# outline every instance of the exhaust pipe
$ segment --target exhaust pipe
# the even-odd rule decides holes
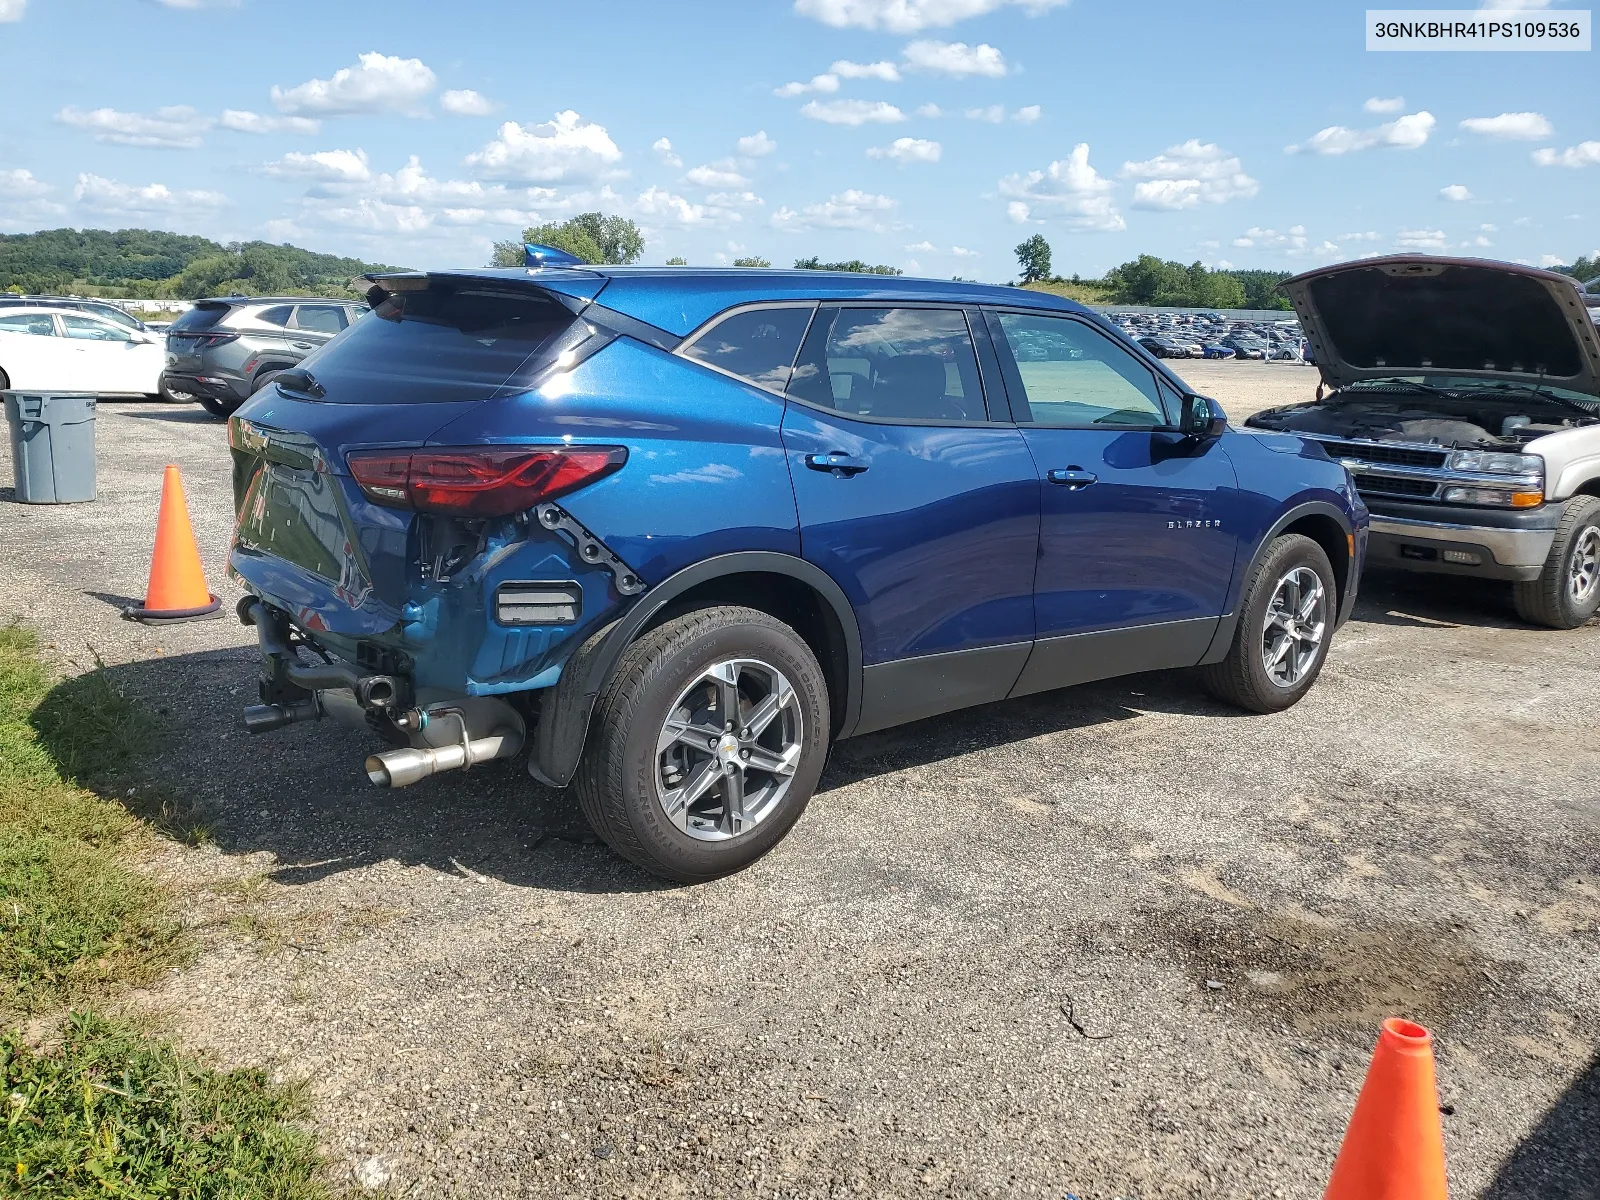
[[[522,748],[523,736],[513,730],[503,728],[492,735],[441,747],[423,748],[406,747],[369,755],[365,761],[365,770],[372,783],[380,787],[395,788],[408,786],[435,774],[458,769],[467,769],[480,763],[513,756]]]
[[[259,704],[248,706],[243,710],[243,722],[248,733],[257,734],[273,731],[297,722],[322,718],[322,713],[318,697],[314,694],[309,698],[289,703]]]

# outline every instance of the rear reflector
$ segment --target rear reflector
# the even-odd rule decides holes
[[[581,605],[581,592],[577,583],[569,581],[507,581],[498,587],[495,594],[495,617],[503,625],[566,625],[576,623]]]
[[[484,446],[442,449],[360,451],[347,455],[350,472],[369,499],[382,505],[450,515],[488,517],[503,516],[528,509],[593,482],[619,468],[626,461],[627,449],[613,446]]]

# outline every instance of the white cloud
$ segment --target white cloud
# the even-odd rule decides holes
[[[875,79],[887,82],[898,82],[901,78],[899,70],[894,63],[886,60],[869,63],[858,63],[848,60],[840,60],[833,63],[829,70],[829,74],[844,79]]]
[[[1366,112],[1374,114],[1388,114],[1402,112],[1405,106],[1404,96],[1388,97],[1372,97],[1366,100],[1363,107]]]
[[[466,163],[480,176],[497,179],[551,182],[596,177],[621,158],[621,153],[602,125],[584,121],[576,111],[567,110],[557,113],[551,121],[527,127],[511,120],[501,125],[496,139],[466,157]]]
[[[786,98],[812,92],[826,94],[838,92],[840,84],[838,75],[830,73],[822,73],[812,77],[809,82],[792,81],[774,90],[774,95]]]
[[[964,42],[949,43],[933,40],[918,40],[910,43],[903,49],[903,56],[909,69],[961,78],[977,76],[1003,77],[1010,69],[1001,51],[986,42],[972,47]]]
[[[682,166],[682,159],[674,150],[672,144],[668,138],[664,136],[653,142],[651,148],[661,162],[670,167],[677,168]]]
[[[746,158],[754,158],[763,157],[772,153],[777,149],[777,143],[766,134],[764,130],[759,130],[755,133],[738,139],[736,145],[737,153]]]
[[[1303,144],[1286,147],[1288,153],[1307,152],[1322,155],[1336,155],[1376,147],[1389,147],[1401,149],[1417,149],[1424,145],[1437,122],[1430,112],[1423,111],[1405,116],[1371,129],[1356,130],[1343,126],[1332,126],[1319,131]]]
[[[21,21],[25,14],[26,0],[0,0],[0,23],[7,23]]]
[[[1439,196],[1443,199],[1454,202],[1462,202],[1472,199],[1472,193],[1465,185],[1453,184],[1440,189]]]
[[[290,133],[306,135],[314,135],[321,131],[321,122],[315,119],[300,117],[280,117],[268,116],[245,110],[225,109],[217,122],[220,127],[231,131],[261,135],[277,133]]]
[[[1376,242],[1382,240],[1380,234],[1375,231],[1345,233],[1338,235],[1338,241],[1343,242]]]
[[[326,185],[356,185],[371,181],[372,175],[365,150],[335,149],[311,153],[289,152],[279,160],[264,167],[264,172],[278,177],[299,178]]]
[[[739,222],[743,217],[727,205],[709,202],[695,203],[660,187],[653,186],[638,195],[634,203],[635,213],[647,218],[657,218],[682,227],[713,226]]]
[[[20,169],[0,170],[0,196],[12,199],[31,200],[43,197],[52,190],[50,186],[37,179],[30,170]]]
[[[953,256],[958,257],[974,258],[980,256],[980,252],[956,245],[952,245],[950,252]]]
[[[68,106],[56,113],[56,119],[64,124],[90,132],[96,141],[132,146],[193,149],[202,146],[204,133],[215,124],[215,120],[188,106],[164,107],[149,115],[120,111],[107,107],[89,110]]]
[[[1469,118],[1460,122],[1460,128],[1475,134],[1503,140],[1542,140],[1553,135],[1554,129],[1550,121],[1542,114],[1535,112],[1509,112],[1490,117]]]
[[[79,173],[73,197],[86,208],[108,214],[151,214],[158,215],[220,208],[227,203],[226,197],[214,191],[192,190],[175,191],[160,183],[152,183],[141,187],[126,184],[89,173]]]
[[[1127,225],[1116,209],[1111,194],[1115,186],[1088,163],[1089,145],[1080,142],[1065,159],[1051,162],[1046,169],[1014,174],[1001,179],[998,184],[1000,195],[1011,200],[1007,207],[1008,218],[1019,223],[1031,219],[1060,221],[1073,231],[1120,231]]]
[[[771,224],[777,229],[789,231],[812,229],[840,229],[873,232],[883,232],[898,206],[898,201],[882,195],[850,189],[831,196],[828,200],[808,205],[798,211],[783,206],[772,215]]]
[[[811,119],[831,124],[858,126],[869,123],[895,123],[908,119],[898,107],[885,102],[854,99],[831,101],[810,101],[801,107],[800,114]]]
[[[498,106],[494,101],[472,89],[446,90],[440,97],[440,109],[452,115],[472,117],[490,115]]]
[[[1135,186],[1133,204],[1136,208],[1173,211],[1192,208],[1202,203],[1219,204],[1255,196],[1260,188],[1258,182],[1243,171],[1240,159],[1214,144],[1191,139],[1148,160],[1123,163],[1122,177],[1140,180]]]
[[[743,187],[749,184],[750,180],[736,170],[736,164],[729,160],[722,160],[715,163],[699,166],[688,171],[685,176],[687,181],[702,187],[729,188]]]
[[[915,115],[919,117],[932,119],[942,117],[944,114],[938,105],[930,102],[919,106],[915,111]]]
[[[1539,265],[1545,268],[1554,268],[1566,265],[1566,259],[1560,256],[1551,254],[1545,254],[1540,256]]]
[[[917,253],[937,253],[937,247],[930,241],[924,240],[917,243],[904,245],[904,249],[908,252]]]
[[[1589,166],[1600,166],[1600,141],[1586,141],[1561,151],[1550,148],[1543,148],[1534,152],[1532,157],[1536,165],[1543,167],[1556,166],[1570,168],[1579,168]]]
[[[906,137],[902,137],[893,141],[890,145],[881,147],[869,147],[866,152],[867,156],[876,159],[887,159],[903,164],[918,162],[932,163],[941,160],[942,148],[938,141]]]
[[[1493,233],[1498,232],[1498,226],[1491,223],[1487,223],[1480,225],[1479,229],[1483,232],[1488,233]]]
[[[1397,246],[1405,249],[1428,250],[1442,250],[1448,248],[1449,242],[1443,230],[1413,229],[1402,229],[1394,240]]]
[[[279,111],[292,115],[336,116],[396,111],[419,116],[425,111],[421,102],[435,88],[437,80],[432,70],[419,60],[368,52],[359,55],[357,65],[339,69],[328,79],[312,79],[291,88],[271,87],[271,98]]]
[[[1232,239],[1231,245],[1238,248],[1259,248],[1280,250],[1292,255],[1304,254],[1310,244],[1304,226],[1297,224],[1282,232],[1271,228],[1253,227],[1246,230],[1244,234]]]
[[[994,124],[1002,123],[1005,119],[1005,110],[1003,105],[995,104],[987,106],[971,108],[964,110],[964,115],[967,119],[981,121]]]
[[[1020,123],[1029,124],[1036,122],[1041,116],[1042,110],[1040,105],[1035,104],[1022,107],[1013,112],[1012,119]]]
[[[837,28],[857,28],[903,34],[917,32],[925,28],[946,27],[967,19],[987,14],[1008,5],[1019,7],[1030,15],[1040,15],[1054,8],[1064,6],[1070,0],[795,0],[795,12]]]

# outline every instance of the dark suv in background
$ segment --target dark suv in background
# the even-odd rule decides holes
[[[167,358],[162,384],[163,395],[170,400],[196,400],[216,417],[226,418],[259,388],[312,353],[368,311],[365,303],[308,297],[231,297],[199,300],[170,327],[167,337]]]

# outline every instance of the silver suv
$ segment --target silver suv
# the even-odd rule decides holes
[[[307,297],[234,297],[199,300],[170,327],[167,336],[167,353],[161,393],[169,400],[195,400],[217,417],[226,418],[259,388],[315,351],[369,310],[360,302]]]

